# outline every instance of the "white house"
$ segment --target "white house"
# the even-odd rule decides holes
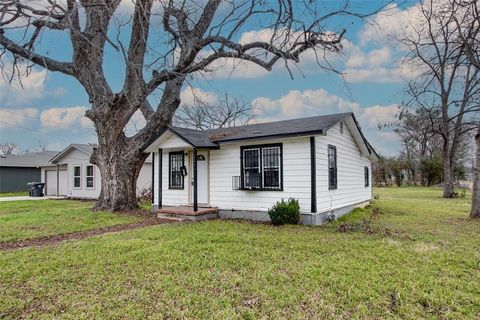
[[[90,157],[96,145],[90,144],[71,144],[52,158],[50,161],[51,165],[41,167],[41,181],[46,183],[45,188],[45,195],[62,195],[70,198],[87,199],[95,199],[99,197],[101,189],[101,175],[98,167],[90,163]],[[142,191],[151,187],[152,176],[151,175],[152,169],[151,156],[145,162],[140,172],[137,182],[137,193],[141,193]]]
[[[217,216],[228,218],[242,218],[256,220],[269,220],[267,211],[276,201],[292,197],[298,199],[300,204],[302,224],[320,224],[331,218],[338,217],[350,211],[355,207],[367,204],[372,199],[371,161],[377,159],[377,155],[365,138],[353,113],[336,114],[204,131],[173,127],[164,130],[144,148],[144,152],[153,153],[153,209],[161,216],[169,216],[195,218]]]

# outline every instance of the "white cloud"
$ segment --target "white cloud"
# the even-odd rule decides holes
[[[216,93],[212,92],[207,92],[200,89],[198,88],[188,87],[184,89],[183,89],[180,95],[181,103],[182,105],[186,105],[187,106],[195,104],[195,102],[199,101],[204,103],[211,104],[218,102],[218,97]]]
[[[0,104],[5,105],[10,105],[27,104],[46,96],[45,83],[47,76],[47,71],[34,68],[28,76],[24,72],[19,79],[15,77],[11,82],[6,77],[6,75],[0,78]],[[10,74],[11,70],[8,70],[12,67],[7,65],[5,69],[6,74]],[[23,70],[26,66],[20,65],[18,69]]]
[[[83,128],[92,128],[92,123],[89,119],[85,117],[85,111],[89,108],[82,106],[73,106],[75,107],[53,108],[42,111],[40,115],[40,121],[43,128],[48,128],[57,129],[68,128],[74,126],[79,126]]]
[[[325,89],[319,89],[315,90],[308,90],[302,91],[294,90],[290,91],[285,95],[277,99],[273,99],[265,97],[258,97],[251,102],[259,121],[267,121],[277,119],[282,119],[306,116],[311,116],[339,112],[360,112],[360,107],[359,103],[347,101],[340,97],[330,94]]]
[[[0,109],[0,128],[4,129],[7,128],[13,128],[24,125],[28,122],[33,120],[37,120],[38,110],[35,108],[27,108],[23,109]]]
[[[277,99],[273,99],[266,97],[258,97],[252,101],[258,121],[267,121],[319,115],[342,112],[354,112],[364,127],[368,128],[378,128],[378,123],[387,123],[393,121],[399,110],[397,105],[376,105],[369,107],[363,108],[356,102],[348,101],[338,96],[331,94],[323,89],[301,91],[295,90],[290,91],[285,95]]]
[[[372,128],[377,128],[379,124],[386,124],[391,122],[395,120],[395,116],[398,114],[399,110],[398,105],[377,105],[362,109],[359,117],[359,121],[367,127]]]

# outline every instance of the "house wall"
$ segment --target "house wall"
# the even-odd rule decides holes
[[[309,141],[308,137],[256,141],[222,145],[220,149],[210,150],[209,162],[210,198],[210,205],[225,210],[245,210],[266,211],[274,203],[282,198],[294,197],[299,199],[302,211],[310,208],[310,164]],[[232,176],[240,176],[240,147],[267,143],[282,143],[283,147],[284,191],[255,191],[233,190],[232,185]],[[167,206],[184,205],[190,203],[189,198],[191,175],[189,171],[185,177],[185,186],[183,190],[168,190],[169,152],[180,149],[163,149],[162,174],[162,205]],[[158,170],[154,175],[155,196],[154,205],[158,205]],[[185,166],[189,168],[189,157],[185,155]],[[155,156],[155,168],[158,168],[158,152]]]
[[[221,145],[221,149],[210,151],[210,204],[223,210],[240,210],[267,211],[276,201],[292,197],[299,200],[300,207],[302,212],[310,211],[310,160],[309,137],[301,137],[299,138],[277,139],[273,140],[243,141],[240,143]],[[271,143],[282,143],[283,153],[283,191],[259,191],[233,190],[232,185],[232,176],[240,176],[240,150],[241,146],[246,146]]]
[[[167,150],[163,149],[162,154],[162,204],[165,206],[170,206],[185,205],[189,204],[189,186],[191,179],[191,174],[190,170],[187,170],[187,176],[184,177],[184,189],[182,190],[172,189],[171,191],[169,188],[169,152],[182,150],[187,154],[187,150],[177,148],[172,149]],[[159,174],[158,170],[155,170],[154,179],[154,205],[158,205],[158,194],[159,178]],[[155,169],[159,168],[159,158],[158,151],[155,155]],[[189,168],[189,156],[184,155],[184,163],[187,168]]]
[[[269,220],[266,212],[276,201],[292,197],[299,200],[303,222],[311,224],[323,223],[327,218],[329,213],[334,212],[338,218],[358,205],[371,200],[372,188],[370,160],[361,153],[347,126],[344,126],[344,132],[340,134],[340,126],[336,125],[328,130],[327,135],[319,135],[315,136],[316,157],[317,213],[311,213],[311,175],[310,152],[310,136],[301,137],[265,140],[245,141],[229,144],[222,144],[219,149],[210,150],[209,176],[210,180],[210,205],[219,208],[221,217],[230,217],[249,218],[260,220]],[[242,146],[265,144],[282,143],[283,149],[283,191],[264,191],[232,190],[232,176],[240,176],[240,150]],[[168,190],[168,156],[169,150],[163,149],[163,158],[162,205],[167,206],[184,205],[189,203],[189,193],[190,171],[185,178],[185,190]],[[329,190],[328,181],[328,144],[336,146],[337,152],[337,190]],[[364,184],[364,166],[369,166],[370,182],[367,188]],[[158,171],[155,171],[155,198],[154,205],[158,205]],[[158,154],[155,154],[155,168],[158,168]],[[185,164],[188,168],[188,157],[185,155]]]
[[[316,145],[316,158],[317,162],[316,166],[317,196],[317,212],[322,213],[334,211],[337,217],[342,215],[351,210],[354,206],[371,200],[372,196],[371,162],[366,156],[362,155],[350,131],[346,125],[344,127],[344,132],[340,134],[340,124],[338,124],[328,130],[327,135],[320,135],[315,137]],[[329,190],[328,179],[328,144],[335,146],[337,150],[337,189],[333,190]],[[369,169],[369,186],[365,188],[364,177],[364,168],[366,165]],[[346,207],[350,210],[341,210]],[[326,216],[320,218],[324,220]]]
[[[94,165],[94,188],[86,188],[86,166],[90,165],[89,160],[91,156],[78,150],[72,150],[61,159],[61,163],[66,166],[68,179],[67,184],[67,196],[73,198],[80,198],[95,199],[99,197],[101,189],[101,177],[99,168]],[[140,172],[137,182],[137,195],[145,189],[151,187],[151,163],[145,163]],[[74,166],[78,165],[81,166],[81,188],[73,188],[73,176]]]
[[[0,192],[7,192],[28,191],[27,186],[27,182],[37,182],[41,181],[41,172],[40,168],[22,167],[0,167]]]

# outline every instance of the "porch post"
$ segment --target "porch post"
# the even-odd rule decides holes
[[[56,184],[56,195],[58,198],[59,194],[59,164],[57,164],[57,171],[56,173],[57,177],[56,181],[57,179]]]
[[[311,212],[313,213],[317,212],[317,205],[316,174],[316,154],[315,141],[315,137],[311,135],[310,140],[310,151],[311,173]]]
[[[162,200],[163,176],[162,178],[163,171],[162,173],[163,167],[163,151],[160,147],[158,150],[159,155],[158,158],[159,156],[158,162],[159,160],[158,183],[158,208],[162,208]]]
[[[155,191],[154,193],[155,187],[154,179],[155,167],[155,153],[153,152],[151,152],[152,159],[152,163],[151,180],[151,200],[152,208],[153,208],[155,197]]]
[[[193,208],[194,212],[197,212],[198,210],[198,193],[197,170],[197,149],[195,148],[193,148]]]

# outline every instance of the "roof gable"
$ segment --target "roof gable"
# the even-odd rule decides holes
[[[69,154],[72,150],[77,150],[84,153],[88,156],[90,156],[93,152],[94,148],[96,148],[96,145],[90,144],[71,144],[61,151],[50,160],[51,163],[57,163],[63,158]]]

